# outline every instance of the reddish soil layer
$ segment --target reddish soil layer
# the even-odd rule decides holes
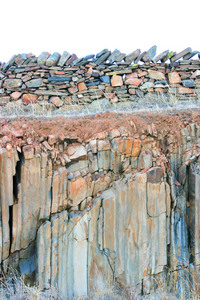
[[[195,110],[191,111],[185,111],[162,113],[145,113],[119,114],[107,112],[103,114],[98,114],[94,116],[86,116],[83,118],[71,119],[67,119],[63,117],[57,117],[49,119],[24,118],[14,119],[0,119],[0,146],[5,147],[7,143],[15,144],[17,146],[22,146],[26,144],[39,143],[47,139],[49,135],[53,135],[62,140],[65,138],[69,138],[77,140],[81,142],[97,137],[104,138],[104,132],[108,132],[113,129],[120,129],[121,132],[126,131],[124,132],[136,133],[136,132],[140,134],[149,130],[150,126],[155,128],[159,132],[173,133],[177,132],[177,137],[179,136],[178,131],[189,124],[194,122],[200,125],[200,110]]]

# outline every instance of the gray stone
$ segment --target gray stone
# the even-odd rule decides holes
[[[14,64],[15,59],[17,56],[18,55],[13,55],[9,61],[3,66],[3,71],[7,70],[8,68]]]
[[[141,51],[142,50],[138,49],[134,51],[133,52],[126,56],[124,60],[126,61],[124,62],[130,63],[134,61],[141,53]]]
[[[43,52],[38,56],[37,61],[37,63],[40,65],[44,65],[46,61],[50,55],[51,54],[47,52]]]
[[[139,88],[142,90],[143,90],[154,87],[154,83],[150,82],[146,82]]]
[[[125,58],[126,54],[124,53],[120,53],[115,59],[116,62],[120,62]]]
[[[103,49],[103,50],[96,54],[96,58],[98,58],[103,55],[109,51],[108,49]]]
[[[108,76],[101,76],[100,79],[102,82],[110,84],[110,77]]]
[[[155,45],[151,47],[146,53],[143,57],[142,59],[144,62],[151,61],[152,61],[155,55],[156,55],[157,47],[156,45]]]
[[[91,107],[96,109],[100,109],[100,110],[106,107],[109,107],[110,105],[110,103],[108,99],[105,98],[103,99],[96,100],[91,103]]]
[[[55,66],[59,60],[60,58],[60,54],[57,52],[55,52],[49,56],[46,62],[46,65],[50,67],[53,66]]]
[[[158,55],[153,59],[154,63],[157,63],[160,59],[162,62],[162,58],[163,60],[165,56],[166,58],[167,54],[168,56],[169,50],[167,50],[163,52]]]
[[[29,88],[35,88],[39,87],[43,85],[43,81],[40,77],[39,79],[33,79],[29,81],[26,82],[26,86]]]
[[[51,76],[53,77],[48,77],[48,81],[53,82],[61,82],[70,81],[73,79],[70,77],[66,77],[68,76],[63,77]]]
[[[188,60],[189,59],[196,55],[197,54],[199,54],[199,51],[193,51],[189,53],[184,55],[183,58],[184,59]]]
[[[182,80],[182,85],[185,87],[189,87],[187,88],[194,87],[195,86],[194,81],[193,79],[190,79],[186,80]]]
[[[185,55],[191,52],[193,50],[189,47],[187,48],[175,55],[170,59],[172,63],[179,59]]]
[[[136,64],[138,64],[139,61],[142,60],[143,57],[146,53],[146,51],[143,52],[138,56],[134,62]]]
[[[89,60],[94,58],[96,56],[93,54],[89,55],[88,55],[84,57],[84,60]]]
[[[59,60],[57,65],[61,67],[63,67],[66,62],[70,57],[71,55],[66,51],[64,51]]]
[[[121,53],[119,50],[115,49],[108,58],[108,60],[110,63],[114,63],[115,60]]]
[[[108,51],[105,53],[97,59],[96,64],[99,65],[107,60],[108,56],[109,57],[111,53],[112,52]]]

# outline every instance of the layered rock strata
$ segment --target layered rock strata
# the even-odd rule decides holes
[[[9,272],[11,267],[20,271],[28,282],[37,283],[41,289],[47,289],[51,286],[55,286],[65,299],[81,296],[87,296],[116,286],[125,287],[129,294],[147,294],[156,288],[156,281],[173,282],[173,289],[178,290],[184,286],[184,279],[190,271],[198,269],[200,262],[200,227],[199,223],[200,213],[199,209],[200,193],[200,144],[199,112],[164,115],[125,116],[110,114],[111,122],[110,127],[105,127],[107,115],[89,119],[96,128],[102,117],[102,124],[97,133],[94,128],[93,135],[86,132],[87,119],[66,121],[73,127],[71,133],[66,128],[57,135],[53,134],[47,135],[49,122],[54,126],[53,121],[15,121],[1,120],[0,179],[0,201],[1,205],[0,248],[1,267],[3,272]],[[67,127],[63,121],[56,120],[57,126]],[[83,131],[74,129],[78,122]],[[35,123],[41,123],[37,132]],[[162,123],[162,117],[167,119]]]

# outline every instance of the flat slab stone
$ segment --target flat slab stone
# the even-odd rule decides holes
[[[37,63],[41,65],[43,65],[47,62],[46,61],[50,55],[51,54],[47,52],[42,52],[38,57],[37,59]]]
[[[126,61],[124,62],[131,63],[132,62],[140,55],[141,51],[142,50],[138,49],[134,51],[133,52],[126,56],[124,60]]]
[[[117,49],[115,49],[108,58],[108,61],[111,63],[113,63],[117,57],[121,54],[119,50]]]
[[[103,49],[103,50],[96,54],[96,58],[98,58],[103,55],[109,51],[108,49]]]
[[[21,87],[22,83],[22,80],[20,79],[6,79],[4,82],[3,87],[9,89],[11,89]]]
[[[143,57],[142,60],[145,62],[153,60],[154,56],[156,55],[157,47],[156,45],[155,45],[151,47],[146,53]]]
[[[166,50],[164,51],[158,55],[152,60],[156,63],[160,60],[162,61],[162,59],[168,55],[169,51],[170,50]]]
[[[53,77],[48,77],[48,81],[53,82],[59,82],[70,81],[73,79],[70,77],[61,77],[51,76]]]
[[[186,80],[182,80],[182,85],[185,87],[189,87],[187,88],[194,87],[195,86],[194,81],[193,79],[190,79]]]
[[[109,56],[110,56],[111,52],[112,51],[107,51],[107,52],[103,54],[103,55],[99,57],[95,63],[98,65],[99,65],[105,61],[106,61]]]
[[[69,53],[66,51],[64,51],[59,60],[57,65],[62,67],[70,57],[71,56],[70,53]]]
[[[187,59],[185,60],[190,59],[197,54],[199,54],[199,51],[193,51],[185,55],[183,55],[183,59]]]
[[[26,82],[26,86],[29,88],[35,88],[39,87],[43,85],[43,81],[40,77],[39,79],[33,79],[29,81]]]
[[[175,55],[170,59],[172,63],[173,62],[174,62],[182,57],[187,54],[191,52],[193,50],[189,47],[187,48]]]
[[[50,67],[53,66],[55,66],[59,60],[60,58],[60,54],[57,52],[55,52],[49,56],[46,62],[46,65]]]

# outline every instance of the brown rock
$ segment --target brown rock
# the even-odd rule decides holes
[[[161,72],[160,72],[153,70],[148,70],[149,77],[152,79],[157,80],[165,80],[165,75]]]
[[[194,92],[194,90],[190,88],[184,87],[178,87],[178,93],[183,94],[193,94]]]
[[[135,89],[129,89],[129,94],[134,95],[135,95]]]
[[[63,101],[59,98],[61,97],[55,96],[54,96],[50,98],[50,102],[52,103],[57,107],[61,107],[63,105]]]
[[[3,88],[11,89],[21,87],[22,83],[21,79],[6,79],[4,82],[3,86],[5,87]]]
[[[111,82],[112,86],[122,86],[123,84],[123,80],[121,76],[117,75],[113,75],[111,79]]]
[[[134,73],[128,74],[126,75],[126,79],[135,78],[139,77],[138,76],[138,75],[135,71]]]
[[[115,96],[115,94],[113,93],[105,93],[106,100],[107,99],[113,99]]]
[[[77,91],[78,93],[78,88],[76,87],[71,87],[67,89],[69,90],[68,91],[72,94],[76,93]]]
[[[22,93],[20,92],[14,92],[10,94],[10,95],[13,100],[17,100],[21,97]]]
[[[84,82],[80,82],[79,84],[78,82],[78,88],[79,92],[87,90],[87,88]]]
[[[38,97],[37,95],[31,94],[24,94],[22,98],[22,102],[25,104],[37,103],[36,102],[36,101]]]
[[[147,173],[147,181],[151,183],[158,183],[162,181],[163,179],[163,174],[164,176],[162,168],[158,167],[153,167],[155,168],[151,168]]]
[[[130,78],[126,80],[125,83],[127,85],[131,85],[138,86],[142,83],[142,79],[136,78]]]
[[[134,157],[138,157],[141,149],[141,140],[135,140],[133,146],[131,156]]]
[[[80,177],[82,178],[78,178],[75,180],[69,181],[68,186],[68,196],[70,200],[70,204],[73,206],[76,206],[83,200],[87,197],[87,184],[85,176],[84,178]]]
[[[168,74],[169,82],[170,84],[181,83],[181,78],[178,73],[179,72],[173,71],[175,72],[172,72]]]

